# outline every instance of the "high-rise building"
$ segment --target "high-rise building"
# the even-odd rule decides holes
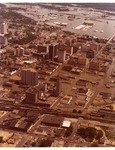
[[[30,103],[37,103],[38,99],[38,93],[36,89],[28,89],[30,90],[26,91],[26,95],[25,102]]]
[[[49,45],[49,59],[53,61],[54,61],[55,56],[57,55],[58,49],[58,44],[51,44],[53,45]]]
[[[66,57],[66,51],[61,49],[61,50],[58,51],[58,62],[64,63],[63,62],[65,61]]]
[[[7,45],[7,38],[3,35],[5,34],[0,34],[0,45]]]
[[[65,45],[61,45],[60,48],[65,50],[67,54],[68,53],[70,56],[73,55],[73,47],[71,46]]]
[[[21,80],[23,84],[32,85],[33,85],[33,86],[38,84],[38,75],[37,71],[31,68],[27,69],[23,69],[21,72]]]
[[[38,45],[37,53],[48,53],[48,47],[49,49],[48,45]]]
[[[41,90],[45,92],[47,91],[47,86],[48,88],[47,83],[44,83],[40,82],[38,86],[39,90]]]
[[[7,28],[7,23],[1,23],[0,26],[0,34],[5,34],[3,35],[7,34],[8,26]]]
[[[24,48],[20,47],[22,48],[18,48],[14,51],[14,55],[17,56],[23,56],[24,54]]]

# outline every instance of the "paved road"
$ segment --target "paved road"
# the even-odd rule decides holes
[[[17,147],[22,147],[27,141],[30,137],[26,135],[24,135],[20,141],[16,146]]]
[[[91,105],[93,101],[96,97],[100,91],[100,90],[104,84],[104,82],[105,84],[108,79],[110,75],[112,70],[114,67],[114,61],[115,59],[113,59],[113,61],[111,65],[110,65],[108,70],[104,77],[102,78],[104,79],[101,79],[98,86],[97,86],[93,95],[90,99],[85,105],[84,108],[86,109]],[[100,54],[111,41],[115,36],[115,35],[111,38],[110,39],[101,49],[97,54],[96,57]],[[92,58],[91,62],[93,60]]]
[[[67,139],[66,141],[65,139],[66,144],[64,145],[67,147],[71,147],[71,142],[69,141],[73,141],[75,136],[73,135],[75,135],[77,130],[79,126],[79,124],[81,120],[81,118],[78,118],[76,124],[75,122],[75,127],[74,125],[72,133]]]
[[[93,95],[90,99],[89,102],[88,100],[84,107],[86,109],[91,105],[93,101],[100,91],[100,89],[104,83],[102,79],[99,83],[99,85],[97,86]]]
[[[6,112],[0,119],[0,123],[4,122],[2,121],[12,112]]]
[[[29,129],[28,133],[33,133],[36,128],[40,125],[41,121],[44,117],[44,115],[42,115],[38,121],[32,126],[33,127]]]

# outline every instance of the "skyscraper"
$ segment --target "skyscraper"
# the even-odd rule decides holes
[[[65,61],[66,57],[66,51],[61,49],[61,50],[58,51],[58,62],[64,63],[63,62]]]
[[[37,85],[38,83],[38,75],[37,71],[31,68],[27,69],[23,69],[21,72],[21,80],[23,84],[32,85]]]
[[[51,44],[53,45],[49,45],[49,59],[53,61],[54,61],[54,57],[57,55],[58,49],[58,45],[56,44]]]
[[[0,34],[5,34],[3,35],[7,34],[7,28],[8,30],[7,23],[1,23],[0,26]]]

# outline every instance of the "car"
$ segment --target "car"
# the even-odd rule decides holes
[[[110,81],[113,83],[115,83],[115,80]]]
[[[105,88],[110,88],[112,86],[109,84],[104,85],[107,87]]]

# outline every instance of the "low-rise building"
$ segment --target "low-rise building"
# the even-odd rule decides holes
[[[86,58],[84,57],[78,57],[78,64],[84,66],[86,65]]]
[[[41,124],[51,126],[61,127],[64,119],[64,117],[60,117],[48,115],[46,115],[42,121]]]
[[[54,140],[54,141],[51,146],[52,147],[63,147],[64,145],[64,141],[62,140]]]
[[[90,49],[86,52],[86,57],[89,58],[94,58],[95,56],[95,51],[94,51]]]
[[[97,61],[91,61],[89,65],[89,70],[93,70],[98,71],[100,70],[100,63]]]

